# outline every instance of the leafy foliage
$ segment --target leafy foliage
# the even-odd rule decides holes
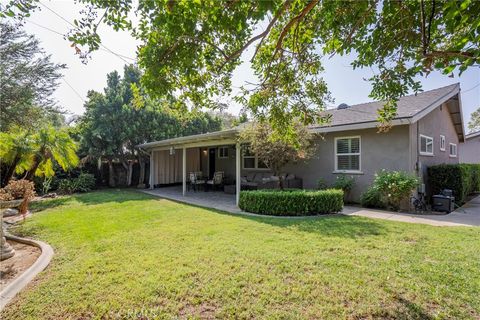
[[[348,176],[343,174],[338,176],[337,176],[333,186],[334,189],[340,189],[346,194],[348,194],[353,188],[355,184],[355,178],[351,176]]]
[[[88,192],[92,190],[95,186],[95,177],[91,174],[85,173],[81,173],[77,178],[63,179],[59,180],[58,187],[58,192],[65,194],[71,194],[77,192]]]
[[[58,86],[58,82],[62,75],[61,71],[65,66],[60,64],[56,64],[51,61],[51,57],[46,55],[40,45],[39,40],[32,35],[27,35],[20,25],[1,22],[0,27],[1,38],[0,43],[0,77],[1,81],[0,100],[0,131],[6,131],[15,126],[26,128],[36,127],[44,122],[60,122],[64,120],[55,106],[55,102],[52,98],[52,93]]]
[[[376,173],[373,184],[375,189],[381,194],[382,198],[386,205],[394,210],[400,209],[401,202],[409,197],[413,189],[417,187],[419,182],[417,177],[408,173],[399,171],[388,171],[384,169],[379,173]]]
[[[239,205],[241,209],[246,211],[260,214],[282,216],[292,216],[307,215],[326,214],[340,212],[343,207],[343,194],[342,190],[328,189],[326,190],[313,191],[301,190],[261,190],[241,191]]]
[[[292,129],[295,133],[289,137],[294,137],[294,139],[288,139],[284,136],[279,136],[269,124],[265,123],[250,123],[240,132],[239,141],[245,145],[254,154],[277,176],[281,177],[281,171],[286,164],[297,161],[307,159],[312,155],[315,149],[315,145],[313,141],[313,135],[308,131],[307,127],[298,122],[294,122],[295,126]],[[279,185],[283,190],[283,179],[279,178]]]
[[[468,195],[472,193],[480,190],[480,164],[442,164],[428,167],[428,180],[433,194],[439,194],[444,189],[451,189],[455,198],[455,202],[461,204],[465,203]]]
[[[480,108],[479,108],[471,114],[471,119],[468,124],[468,127],[471,132],[480,130]]]
[[[148,92],[157,97],[166,98],[182,108],[187,105],[214,107],[217,96],[230,93],[232,88],[231,75],[245,55],[250,55],[254,72],[259,82],[243,86],[241,95],[236,97],[257,119],[269,121],[273,128],[285,135],[293,134],[288,129],[292,127],[291,118],[297,118],[306,124],[324,121],[322,111],[330,98],[327,86],[321,76],[323,69],[321,59],[323,55],[354,54],[353,68],[372,67],[377,73],[370,79],[373,87],[370,97],[386,101],[384,108],[379,111],[379,119],[387,129],[389,121],[396,115],[396,99],[410,91],[421,91],[420,83],[414,78],[438,70],[448,75],[479,65],[480,43],[480,2],[471,0],[445,1],[426,0],[418,1],[384,1],[372,0],[354,1],[346,5],[342,1],[319,0],[225,1],[218,0],[196,1],[140,1],[137,6],[132,0],[116,1],[85,0],[86,8],[81,17],[74,22],[77,27],[70,32],[69,38],[83,58],[90,51],[98,49],[101,39],[96,31],[100,23],[108,24],[116,30],[130,30],[142,44],[139,50],[139,65],[146,71],[142,81]],[[21,18],[36,8],[38,1],[11,0],[4,8],[3,15]],[[134,11],[139,21],[138,26],[133,23],[130,16]],[[100,18],[96,12],[104,12]]]
[[[375,185],[372,185],[362,194],[360,200],[361,204],[363,207],[372,208],[378,208],[382,209],[386,207],[386,205],[384,201],[383,200],[381,192],[378,189]]]

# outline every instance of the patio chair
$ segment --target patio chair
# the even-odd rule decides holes
[[[217,187],[223,185],[224,173],[223,171],[216,171],[218,172],[214,172],[213,178],[211,180],[207,180],[206,184],[208,185],[206,186],[211,186],[212,190],[215,190],[216,188]]]
[[[189,175],[189,183],[190,187],[192,187],[194,191],[197,191],[197,187],[199,186],[203,186],[203,188],[205,184],[205,180],[199,179],[198,180],[199,176],[197,172],[190,172]]]

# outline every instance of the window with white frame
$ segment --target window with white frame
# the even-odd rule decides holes
[[[361,169],[361,141],[359,136],[355,136],[353,137],[343,137],[335,138],[335,171],[352,172],[359,172]]]
[[[268,168],[263,161],[262,161],[253,153],[251,151],[247,146],[244,150],[243,155],[243,162],[242,160],[243,165],[243,169],[268,169]]]
[[[428,136],[422,135],[420,135],[420,146],[419,144],[420,149],[419,151],[421,155],[433,155],[433,138]]]
[[[457,157],[457,145],[452,143],[450,143],[449,146],[449,153],[450,157]]]
[[[440,135],[440,149],[441,151],[445,151],[446,149],[446,142],[445,137],[444,135]]]
[[[223,159],[228,158],[229,154],[229,152],[228,154],[229,148],[227,147],[219,147],[218,150],[218,158],[222,158]]]

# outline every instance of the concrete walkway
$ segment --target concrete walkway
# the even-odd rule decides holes
[[[419,215],[404,213],[397,213],[389,211],[361,208],[362,207],[345,206],[341,214],[349,216],[361,216],[370,218],[412,223],[423,224],[435,226],[480,226],[480,195],[454,212],[447,215]],[[176,186],[174,187],[167,187],[141,191],[152,195],[185,203],[219,210],[235,214],[239,214],[251,216],[260,216],[285,219],[297,219],[306,217],[283,217],[260,215],[245,212],[239,209],[235,204],[235,196],[219,192],[189,191],[184,198],[181,187]],[[309,216],[309,218],[327,217],[325,216]]]
[[[404,213],[396,213],[388,211],[350,207],[346,206],[342,213],[346,215],[353,215],[371,218],[388,220],[404,222],[425,224],[435,226],[480,226],[480,196],[473,199],[460,208],[449,214],[441,215],[419,215]]]

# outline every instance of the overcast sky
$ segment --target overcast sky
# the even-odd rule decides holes
[[[138,42],[125,32],[116,32],[105,26],[101,26],[99,32],[101,36],[103,48],[92,54],[92,58],[86,65],[76,56],[68,41],[64,40],[62,34],[66,34],[71,26],[68,22],[72,22],[77,17],[80,6],[71,1],[44,1],[43,4],[52,10],[43,7],[28,18],[25,27],[27,32],[35,35],[40,41],[47,54],[51,54],[54,62],[67,64],[68,69],[64,71],[64,78],[55,94],[60,105],[70,112],[76,114],[82,114],[84,110],[83,106],[88,90],[102,91],[106,84],[106,74],[114,70],[122,72],[124,64],[134,62]],[[351,58],[335,56],[329,59],[324,59],[325,73],[324,77],[335,100],[335,106],[341,103],[356,104],[371,101],[368,95],[371,90],[370,84],[364,80],[373,74],[371,69],[353,70],[350,66]],[[424,90],[428,90],[458,82],[460,82],[462,91],[461,95],[465,125],[468,121],[472,112],[480,106],[480,68],[471,68],[460,77],[449,78],[437,72],[431,74],[426,78],[420,78]],[[243,63],[234,74],[233,84],[237,87],[242,85],[245,81],[252,81],[253,75],[248,63]],[[226,97],[225,102],[230,105],[229,111],[237,115],[241,107]],[[248,60],[248,52],[244,60]]]

